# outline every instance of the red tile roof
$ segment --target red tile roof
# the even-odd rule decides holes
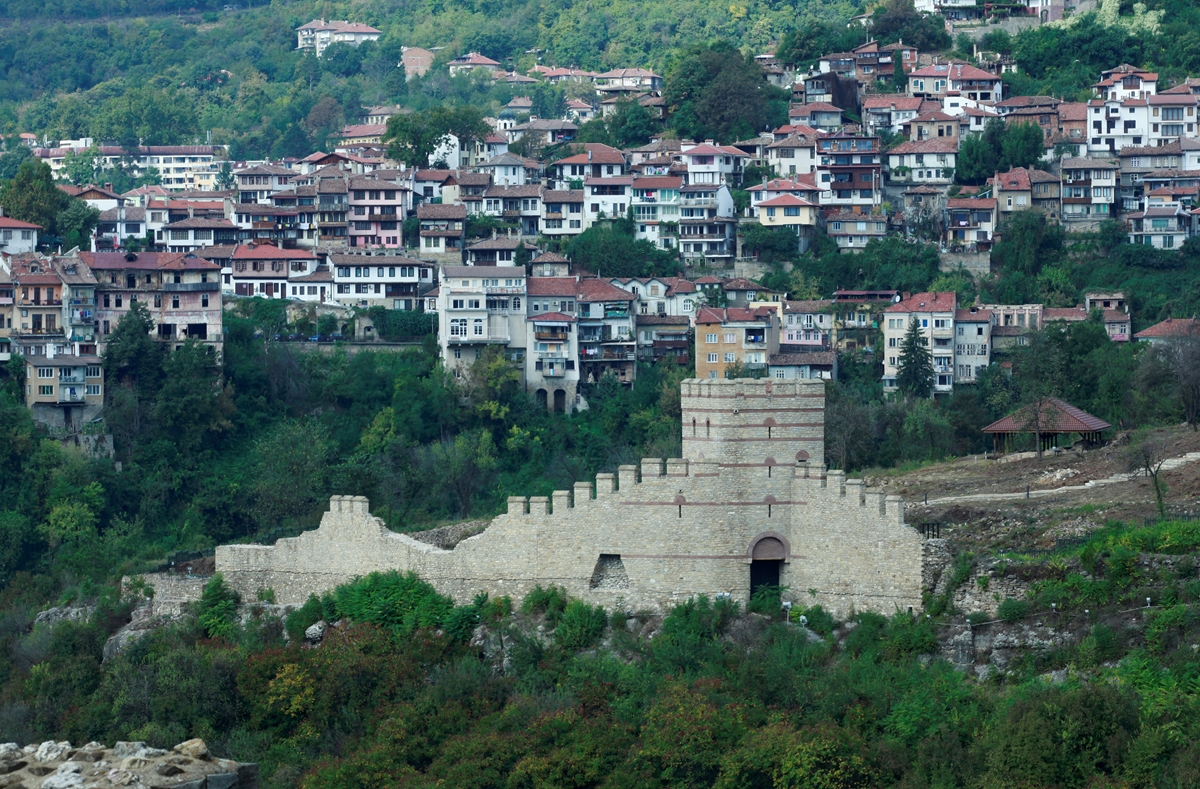
[[[574,277],[531,277],[526,280],[527,294],[531,297],[556,296],[563,297],[574,297],[578,295],[578,280]]]
[[[777,207],[800,206],[814,206],[818,205],[791,194],[783,194],[757,204],[758,207]]]
[[[269,244],[238,245],[232,256],[234,260],[292,260],[315,259],[314,255],[310,252],[298,249],[286,250]]]
[[[997,201],[993,198],[952,198],[947,201],[947,208],[976,209],[994,209]]]
[[[575,317],[559,312],[548,312],[533,316],[528,317],[526,321],[533,322],[541,322],[545,323],[558,322],[575,322]]]
[[[1170,318],[1149,327],[1135,334],[1135,339],[1144,339],[1188,336],[1200,333],[1200,320],[1194,318]]]
[[[43,226],[7,217],[0,216],[0,228],[11,229],[34,229],[41,230]]]
[[[696,321],[697,325],[704,324],[721,324],[735,322],[748,322],[764,320],[769,321],[774,312],[770,307],[761,307],[753,309],[745,308],[724,308],[702,307],[697,314]]]
[[[621,301],[632,301],[635,297],[630,293],[625,291],[602,280],[593,278],[587,278],[578,282],[577,293],[579,301],[586,302]]]
[[[1109,423],[1057,398],[1047,398],[1039,403],[1032,403],[1001,419],[983,428],[983,433],[1020,433],[1038,431],[1044,433],[1083,433],[1098,432],[1111,428]]]
[[[885,312],[894,313],[902,312],[906,313],[915,312],[956,312],[957,294],[953,292],[923,292],[915,294],[899,303],[895,303],[886,308]]]

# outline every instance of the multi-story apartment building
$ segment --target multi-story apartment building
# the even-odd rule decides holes
[[[389,309],[413,310],[419,308],[421,295],[434,286],[434,266],[422,261],[398,255],[334,254],[327,256],[332,275],[333,298],[344,305],[363,307],[383,306]],[[311,291],[314,285],[299,281],[310,275],[306,273],[288,277],[293,297],[319,295]],[[298,286],[306,288],[306,292],[302,294],[297,291]]]
[[[1200,104],[1200,97],[1190,94],[1160,94],[1152,96],[1147,99],[1150,129],[1149,144],[1153,146],[1161,146],[1185,137],[1195,137],[1197,132],[1197,109]]]
[[[1083,158],[1064,158],[1062,162],[1061,215],[1064,225],[1070,230],[1082,230],[1096,227],[1100,222],[1114,217],[1117,193],[1119,165],[1115,162]]]
[[[662,91],[664,78],[648,70],[640,68],[625,68],[613,70],[596,75],[593,82],[598,96],[633,93]]]
[[[336,43],[342,43],[356,47],[365,41],[377,41],[383,32],[363,23],[321,19],[311,21],[297,28],[297,49],[303,51],[311,51],[318,57],[322,56],[327,47]]]
[[[988,311],[973,307],[969,309],[957,309],[955,315],[955,347],[954,351],[956,383],[975,383],[978,377],[991,363],[991,344],[992,314]]]
[[[549,311],[536,312],[532,306],[535,302],[531,299],[527,325],[528,347],[524,356],[524,378],[526,391],[532,392],[539,403],[556,412],[567,413],[573,411],[578,399],[578,389],[581,373],[579,359],[579,337],[575,316],[567,312]]]
[[[828,214],[825,218],[826,233],[837,245],[839,252],[854,252],[863,249],[873,239],[883,239],[887,232],[887,217],[882,214],[855,213],[846,211]]]
[[[368,176],[354,176],[349,179],[346,210],[349,215],[348,246],[352,248],[369,249],[399,249],[402,245],[402,230],[405,219],[405,211],[407,187]]]
[[[835,308],[833,299],[819,300],[788,300],[783,302],[782,331],[781,343],[808,351],[825,351],[831,349],[833,342],[833,321]]]
[[[182,253],[136,253],[99,252],[79,254],[96,277],[96,327],[101,352],[106,337],[115,329],[121,318],[139,300],[146,304],[156,324],[154,338],[160,341],[174,344],[193,337],[219,350],[222,344],[222,314],[221,267],[203,258]]]
[[[273,193],[286,189],[297,173],[285,167],[268,164],[262,164],[240,170],[234,172],[237,184],[237,202],[269,204]]]
[[[637,237],[651,241],[660,249],[672,249],[678,247],[681,193],[685,180],[680,176],[644,176],[633,179],[632,188],[632,204]]]
[[[736,256],[736,238],[737,220],[732,194],[726,184],[714,185],[697,184],[680,187],[680,200],[679,244],[683,258],[713,260],[730,259]]]
[[[791,194],[784,194],[759,202],[755,207],[759,223],[767,227],[777,227],[786,228],[797,235],[797,250],[802,253],[806,251],[811,240],[815,235],[818,227],[824,224],[818,205]]]
[[[769,356],[779,352],[780,317],[775,307],[764,306],[755,308],[724,308],[702,307],[697,314],[695,324],[696,346],[696,378],[723,378],[731,366],[740,365],[745,372],[751,374],[765,374]]]
[[[456,377],[460,377],[489,345],[501,345],[512,360],[523,359],[527,348],[526,272],[520,267],[478,267],[455,265],[443,265],[436,297],[438,337],[443,363]]]
[[[1128,98],[1123,100],[1092,99],[1087,104],[1087,149],[1089,154],[1095,156],[1115,156],[1125,147],[1150,145],[1149,108],[1145,99]]]
[[[56,178],[64,178],[63,169],[68,153],[78,154],[90,147],[96,152],[96,167],[101,172],[121,167],[133,177],[142,177],[152,167],[161,174],[161,184],[166,190],[211,189],[215,174],[219,166],[216,160],[217,147],[209,145],[177,146],[142,146],[128,150],[119,146],[97,146],[89,139],[78,141],[75,147],[35,148],[33,155],[49,164]]]
[[[932,362],[933,390],[936,395],[952,392],[954,383],[955,325],[957,298],[954,292],[926,292],[916,294],[884,309],[884,368],[882,382],[885,391],[897,391],[896,379],[902,359],[903,340],[912,322],[916,321],[925,345],[930,349]]]
[[[104,381],[100,356],[93,354],[80,354],[63,353],[50,356],[25,357],[25,403],[36,420],[56,430],[74,432],[97,417],[103,409]]]
[[[579,281],[577,302],[579,335],[579,355],[581,367],[581,380],[588,383],[599,381],[605,374],[612,373],[621,383],[632,383],[636,373],[637,341],[635,322],[637,296],[600,279],[588,278]]]
[[[932,111],[942,106],[930,100],[926,108],[925,100],[918,97],[900,96],[891,94],[865,95],[862,101],[863,122],[867,133],[875,135],[884,130],[888,130],[894,134],[900,134],[905,123],[915,118],[923,112]]]
[[[1145,200],[1143,184],[1145,177],[1157,171],[1183,169],[1189,169],[1184,163],[1183,145],[1194,142],[1189,137],[1161,146],[1131,146],[1120,149],[1120,170],[1118,190],[1119,198],[1118,208],[1124,213],[1141,211],[1145,206]],[[1199,141],[1196,148],[1200,148]]]
[[[4,312],[11,325],[9,333],[13,350],[28,358],[52,357],[57,352],[70,353],[66,306],[64,305],[66,286],[51,260],[14,258],[11,262],[11,283],[14,297]]]
[[[864,137],[843,133],[817,139],[817,182],[822,188],[821,205],[844,211],[869,213],[882,203],[881,194],[882,181],[880,158],[880,140],[876,137]]]
[[[584,183],[585,202],[584,206],[585,220],[588,225],[603,217],[624,217],[631,204],[631,196],[633,181],[633,176],[621,176],[623,177],[585,178]]]
[[[689,317],[681,315],[653,314],[639,314],[635,317],[638,336],[638,357],[643,361],[656,363],[664,359],[670,359],[681,366],[689,363],[689,356],[691,328]]]

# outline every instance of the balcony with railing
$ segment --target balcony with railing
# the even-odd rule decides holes
[[[62,389],[60,388],[58,392],[58,403],[81,403],[85,402],[85,396],[82,391],[78,390]]]
[[[491,331],[486,334],[456,335],[451,335],[448,341],[452,344],[469,344],[509,342],[510,336],[508,332]]]
[[[84,384],[86,381],[84,374],[60,374],[58,380],[59,384]]]
[[[535,330],[534,334],[536,339],[557,342],[568,342],[569,336],[567,332],[550,331],[542,330]]]

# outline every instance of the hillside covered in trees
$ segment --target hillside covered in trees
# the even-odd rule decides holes
[[[0,134],[30,131],[58,140],[88,136],[120,143],[171,144],[207,139],[232,145],[232,157],[302,156],[326,145],[344,123],[356,122],[360,107],[393,102],[418,110],[441,104],[471,105],[492,113],[513,96],[530,94],[541,117],[559,114],[565,90],[549,86],[510,86],[467,74],[450,78],[443,64],[457,53],[476,50],[522,73],[537,63],[593,69],[650,67],[667,77],[668,98],[694,74],[691,48],[720,42],[751,56],[777,45],[781,57],[803,63],[862,42],[868,33],[844,21],[868,8],[857,0],[753,1],[742,3],[654,1],[595,5],[578,0],[551,4],[482,0],[460,3],[282,3],[245,7],[217,2],[98,2],[87,0],[35,3],[20,1],[0,4],[0,66],[6,78],[0,88]],[[1067,27],[1045,27],[1013,37],[996,33],[987,45],[1015,55],[1021,71],[1008,77],[1017,93],[1052,93],[1074,99],[1093,82],[1098,72],[1124,61],[1156,69],[1170,82],[1198,71],[1200,9],[1185,0],[1149,0],[1149,11],[1162,14],[1156,29],[1131,31],[1121,20],[1094,13]],[[321,59],[297,53],[294,28],[316,17],[361,21],[385,31],[381,39],[356,48],[337,44]],[[921,19],[904,0],[892,0],[874,9],[873,35],[885,41],[901,38],[926,50],[949,50],[952,44],[937,23]],[[399,66],[402,46],[438,47],[438,59],[428,75],[406,82]],[[705,132],[688,124],[686,111],[673,129],[684,135]]]

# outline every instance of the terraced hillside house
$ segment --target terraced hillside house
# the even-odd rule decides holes
[[[184,253],[80,252],[80,258],[94,274],[96,281],[96,321],[99,350],[102,354],[106,338],[115,329],[121,318],[138,301],[145,303],[155,322],[154,339],[174,346],[190,338],[199,340],[219,352],[222,346],[222,305],[221,266],[204,258]]]
[[[882,381],[885,392],[897,392],[896,377],[900,366],[904,338],[912,321],[916,321],[924,344],[930,349],[934,394],[952,393],[955,380],[954,365],[955,320],[957,309],[957,295],[952,292],[925,292],[915,294],[886,308],[884,312],[884,368]]]
[[[732,376],[734,371],[741,370],[748,374],[767,371],[768,357],[779,352],[780,319],[777,311],[771,307],[743,308],[724,308],[702,307],[697,314],[695,324],[697,376],[702,379],[719,379]]]

